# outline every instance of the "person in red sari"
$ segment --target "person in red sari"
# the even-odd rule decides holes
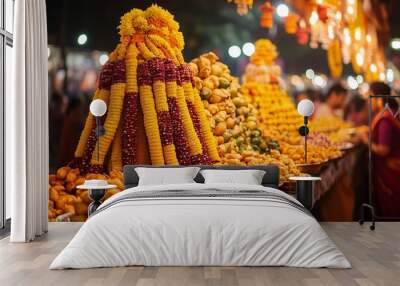
[[[372,142],[373,164],[373,192],[376,209],[378,216],[389,217],[400,217],[400,119],[400,115],[396,114],[399,110],[399,103],[393,98],[388,97],[386,101],[389,105],[389,109],[383,109],[374,116],[372,123]],[[369,140],[367,134],[362,139],[367,145]]]

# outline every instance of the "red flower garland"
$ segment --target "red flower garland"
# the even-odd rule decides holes
[[[122,161],[123,165],[131,165],[136,163],[136,140],[137,128],[138,116],[139,100],[138,93],[128,92],[125,94],[124,101],[123,112],[122,116],[121,141]]]
[[[89,137],[86,143],[86,147],[83,156],[80,158],[74,158],[68,165],[72,168],[79,168],[81,173],[85,174],[93,171],[97,173],[101,173],[103,169],[104,171],[104,166],[94,167],[96,168],[91,168],[90,163],[91,157],[96,145],[97,138],[96,135],[96,122],[93,118],[93,123],[91,129]],[[110,90],[112,82],[113,76],[114,67],[114,63],[109,61],[103,67],[100,73],[99,77],[98,88],[103,89]],[[104,116],[101,120],[102,124],[104,123]]]
[[[200,141],[203,148],[203,154],[200,156],[194,156],[193,160],[194,160],[193,164],[211,164],[211,160],[208,154],[208,152],[206,146],[204,135],[202,132],[200,120],[197,113],[196,112],[193,103],[187,100],[186,101],[190,115],[191,116],[196,133]],[[190,67],[186,64],[180,66],[180,73],[182,82],[189,82],[192,84],[193,88],[195,88],[194,77],[193,79],[192,73]]]
[[[173,131],[172,123],[171,121],[171,117],[168,111],[157,111],[157,117],[159,128],[161,142],[163,146],[174,144]],[[165,82],[165,71],[164,60],[160,58],[154,58],[150,60],[149,59],[148,64],[153,83],[157,81]],[[156,93],[152,95],[156,98]]]

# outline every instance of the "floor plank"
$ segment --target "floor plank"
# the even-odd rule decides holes
[[[372,232],[368,229],[368,225],[360,226],[356,223],[322,223],[323,227],[331,238],[345,254],[352,264],[353,268],[348,270],[334,269],[315,269],[276,267],[126,267],[102,269],[48,271],[49,264],[80,228],[81,223],[51,223],[49,227],[49,233],[29,244],[10,244],[8,238],[0,240],[0,286],[11,286],[82,285],[86,286],[97,285],[170,286],[255,286],[278,285],[294,285],[315,286],[324,285],[385,286],[398,285],[398,273],[400,273],[400,223],[394,222],[386,222],[378,223],[376,231]]]

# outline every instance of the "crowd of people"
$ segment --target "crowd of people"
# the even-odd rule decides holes
[[[395,217],[400,217],[400,115],[399,100],[393,96],[390,86],[382,82],[375,82],[370,84],[368,92],[364,94],[350,94],[346,88],[340,83],[334,83],[329,89],[325,95],[323,95],[313,90],[307,90],[296,95],[296,101],[307,98],[313,101],[315,105],[315,111],[312,118],[331,116],[338,117],[350,123],[355,127],[359,127],[356,134],[359,143],[364,145],[372,150],[373,166],[372,178],[373,186],[373,199],[379,216],[390,218]],[[368,180],[368,157],[364,156],[357,166],[358,170],[358,174],[363,174],[363,179],[365,183],[361,191],[364,194],[359,194],[358,204],[367,200]],[[371,107],[368,99],[371,95],[380,97],[373,97]],[[370,138],[369,129],[370,123],[372,132]],[[369,122],[369,113],[371,113],[371,122]],[[365,156],[369,153],[365,151]]]
[[[49,163],[50,171],[54,171],[60,167],[67,165],[74,155],[75,148],[78,143],[81,132],[83,128],[88,109],[88,103],[80,97],[68,97],[59,92],[53,92],[50,98],[49,105],[49,155],[50,161]]]

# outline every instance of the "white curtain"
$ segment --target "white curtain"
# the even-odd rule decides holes
[[[48,56],[47,41],[47,29],[45,0],[15,0],[14,35],[14,69],[13,74],[14,94],[6,98],[6,187],[10,188],[12,204],[11,211],[11,233],[10,242],[27,242],[32,240],[46,232],[48,227],[47,218],[48,186],[47,178],[48,174],[48,99],[47,60]]]

